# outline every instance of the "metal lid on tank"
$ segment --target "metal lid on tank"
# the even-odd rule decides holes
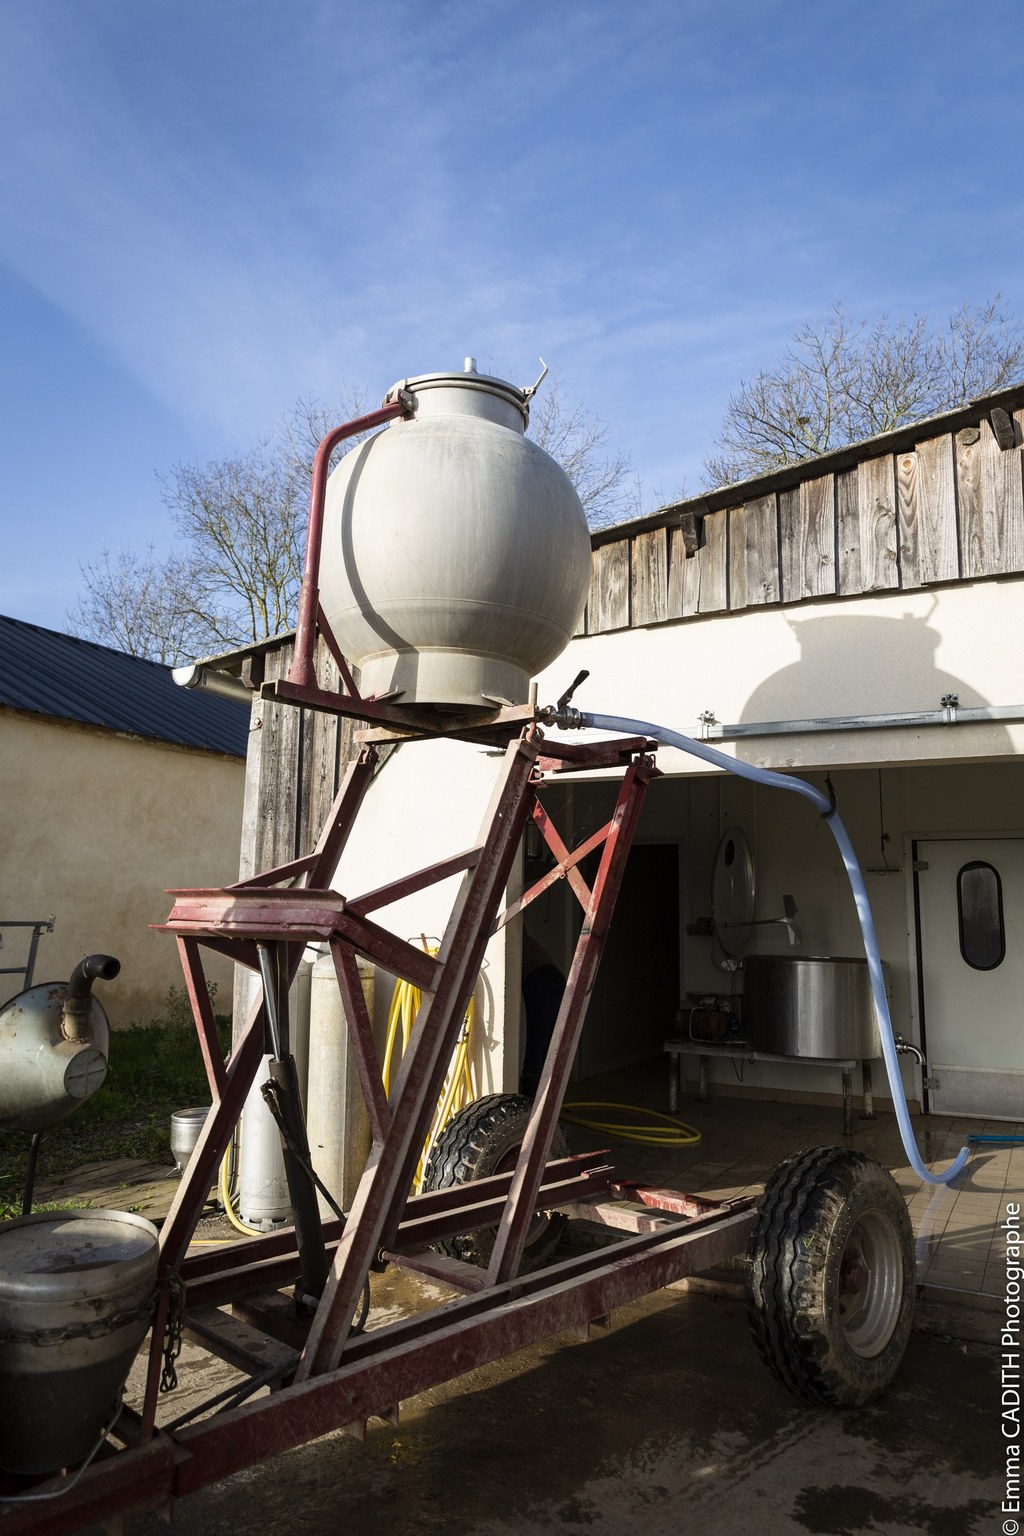
[[[150,1222],[131,1213],[58,1211],[41,1213],[19,1219],[0,1227],[0,1272],[18,1276],[51,1274],[98,1268],[133,1259],[149,1252],[157,1242],[157,1232]]]
[[[522,433],[529,422],[529,391],[495,377],[477,374],[475,358],[467,356],[464,371],[428,374],[400,380],[386,393],[384,404],[390,403],[402,390],[417,396],[417,417],[425,415],[471,415],[488,419]]]

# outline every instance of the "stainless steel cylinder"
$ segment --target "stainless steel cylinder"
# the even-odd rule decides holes
[[[866,959],[752,954],[744,962],[743,1019],[744,1033],[751,1046],[770,1053],[806,1057],[871,1059],[881,1054]]]
[[[92,1450],[103,1428],[112,1418],[131,1363],[149,1327],[157,1273],[158,1235],[155,1227],[141,1216],[110,1210],[41,1212],[0,1225],[0,1468],[21,1473],[42,1473],[73,1465]]]

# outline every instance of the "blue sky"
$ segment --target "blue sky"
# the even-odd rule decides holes
[[[252,446],[301,395],[334,400],[356,387],[375,400],[400,376],[461,367],[465,354],[523,384],[534,379],[540,354],[602,419],[641,477],[645,507],[700,486],[702,461],[736,382],[780,354],[796,325],[843,300],[854,314],[941,314],[1001,290],[1010,310],[1023,317],[1020,0],[994,0],[977,15],[946,1],[806,0],[544,0],[391,0],[384,6],[329,0],[0,0],[0,518],[3,535],[0,611],[60,629],[81,588],[80,563],[121,545],[170,547],[158,476],[177,462],[209,461]]]

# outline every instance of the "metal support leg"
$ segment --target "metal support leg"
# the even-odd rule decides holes
[[[852,1071],[844,1070],[842,1074],[842,1092],[843,1136],[851,1136],[854,1130],[853,1115]]]
[[[644,757],[631,763],[625,774],[611,822],[556,1023],[514,1175],[510,1195],[498,1227],[487,1275],[488,1286],[514,1278],[518,1273],[542,1178],[579,1040],[580,1033],[648,784],[656,771],[652,760]]]
[[[862,1066],[863,1108],[861,1119],[866,1120],[875,1120],[877,1117],[874,1110],[873,1097],[872,1066],[870,1060],[863,1060]]]
[[[702,1054],[699,1059],[698,1101],[702,1103],[706,1101],[708,1097],[708,1057]]]
[[[258,948],[268,1033],[273,1051],[268,1067],[270,1079],[263,1091],[281,1132],[283,1162],[302,1270],[296,1300],[304,1296],[319,1298],[326,1282],[328,1265],[316,1190],[309,1174],[310,1154],[295,1063],[290,1051],[290,1025],[288,1007],[289,966],[287,944],[260,944]]]
[[[425,996],[414,1041],[404,1057],[393,1097],[393,1120],[385,1140],[373,1144],[296,1377],[299,1381],[337,1367],[367,1273],[381,1248],[392,1247],[427,1131],[525,824],[531,781],[539,750],[531,741],[520,741],[508,749],[504,774],[488,810],[479,859],[466,875],[441,944],[433,992]]]

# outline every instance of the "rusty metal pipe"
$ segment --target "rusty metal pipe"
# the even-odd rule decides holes
[[[91,1038],[92,987],[95,980],[114,980],[121,971],[120,961],[111,955],[94,954],[84,958],[74,969],[69,979],[63,1004],[62,1021],[62,1032],[67,1041],[88,1042]]]
[[[415,407],[414,398],[402,390],[395,399],[378,410],[339,426],[323,438],[316,451],[313,465],[304,567],[299,599],[294,654],[287,676],[287,682],[307,687],[313,687],[316,681],[313,657],[319,604],[319,574],[326,488],[331,454],[342,441],[385,424],[400,415],[410,416]]]

